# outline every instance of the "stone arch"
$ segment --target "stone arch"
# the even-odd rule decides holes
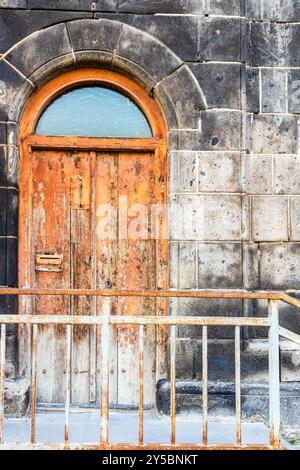
[[[66,70],[89,65],[112,68],[126,73],[139,82],[151,95],[156,97],[163,109],[169,130],[186,129],[199,129],[201,111],[207,108],[206,101],[200,86],[188,66],[170,49],[160,41],[149,34],[129,25],[117,21],[105,19],[83,19],[57,24],[31,34],[4,53],[2,58],[10,73],[15,75],[15,82],[12,87],[8,82],[7,104],[8,110],[7,119],[14,122],[18,123],[28,97],[37,89],[51,78]]]
[[[4,255],[10,258],[10,265],[7,269],[6,284],[10,286],[17,286],[18,190],[18,170],[19,152],[18,125],[27,102],[36,91],[52,78],[67,70],[88,66],[110,68],[128,75],[142,85],[150,95],[156,97],[165,117],[169,135],[169,150],[184,149],[186,136],[191,131],[193,140],[202,134],[200,120],[207,107],[205,98],[198,82],[189,68],[171,49],[149,34],[119,21],[103,19],[81,19],[57,24],[35,32],[25,38],[3,53],[0,58],[0,143],[5,151],[6,184],[10,192],[7,202],[7,234],[10,238]],[[1,122],[6,123],[4,134],[1,128]],[[8,312],[16,309],[8,305]],[[182,142],[178,134],[183,135]]]
[[[85,19],[62,22],[37,31],[29,35],[5,51],[0,57],[0,145],[0,156],[2,160],[4,151],[6,173],[5,180],[13,195],[13,201],[7,204],[7,235],[17,237],[18,205],[18,170],[19,152],[18,125],[27,102],[36,91],[52,78],[69,69],[89,66],[111,68],[126,74],[141,84],[150,95],[157,98],[157,102],[161,105],[169,133],[169,150],[185,149],[187,140],[191,140],[198,147],[198,138],[202,139],[200,120],[206,113],[206,101],[198,82],[188,66],[168,47],[148,33],[118,21],[101,18],[97,19]],[[17,246],[15,240],[10,255],[13,266],[6,282],[12,286],[17,284]]]

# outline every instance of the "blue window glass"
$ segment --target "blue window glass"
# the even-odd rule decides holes
[[[67,92],[53,101],[46,109],[41,116],[36,127],[35,133],[40,135],[57,136],[109,137],[129,138],[152,137],[152,132],[150,126],[145,116],[135,103],[126,96],[114,90],[99,86],[85,86]]]

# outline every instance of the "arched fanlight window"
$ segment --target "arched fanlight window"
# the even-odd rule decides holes
[[[152,137],[152,131],[147,119],[144,114],[140,109],[131,99],[117,91],[103,86],[84,86],[67,92],[55,99],[44,111],[38,121],[35,132],[37,135],[58,136],[106,137],[129,138],[133,138]]]

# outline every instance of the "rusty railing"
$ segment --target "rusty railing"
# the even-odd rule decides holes
[[[201,449],[234,448],[277,449],[281,447],[280,424],[280,380],[279,341],[280,335],[300,345],[300,336],[279,326],[279,302],[284,302],[290,305],[300,308],[300,301],[283,293],[234,291],[200,291],[196,292],[148,291],[131,292],[127,291],[69,290],[40,290],[1,288],[0,295],[33,296],[47,296],[51,295],[100,297],[104,299],[102,312],[97,316],[53,315],[20,315],[0,314],[1,335],[0,340],[0,449],[20,449],[24,448],[41,449],[97,449],[101,450],[126,449],[180,449],[193,450]],[[100,431],[99,442],[90,445],[78,443],[74,444],[69,442],[70,382],[72,329],[74,325],[95,325],[101,328],[101,350]],[[109,338],[112,328],[121,325],[130,325],[138,327],[139,389],[139,425],[138,442],[134,444],[109,444]],[[37,385],[36,376],[38,325],[66,325],[66,370],[64,442],[49,444],[36,442],[36,409]],[[270,442],[265,445],[247,445],[242,442],[241,372],[241,327],[257,327],[268,328],[269,334]],[[236,442],[232,445],[210,445],[208,441],[208,329],[213,326],[235,327],[235,333]],[[7,324],[23,324],[31,326],[31,441],[27,443],[4,443],[3,438],[5,362],[6,352],[6,328]],[[170,361],[171,402],[170,409],[171,427],[169,444],[144,444],[144,364],[145,330],[147,325],[170,327]],[[197,445],[176,443],[176,326],[202,326],[202,442]],[[135,316],[120,316],[110,315],[110,299],[119,297],[161,298],[234,299],[260,299],[269,301],[268,317],[247,317]]]

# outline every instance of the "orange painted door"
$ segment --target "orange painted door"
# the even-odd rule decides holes
[[[33,288],[60,288],[93,288],[93,258],[92,229],[93,219],[91,185],[91,170],[92,160],[89,153],[81,152],[57,152],[40,150],[33,152],[32,159],[32,264],[32,271],[31,275]],[[62,403],[65,397],[65,374],[66,326],[41,326],[38,337],[37,360],[38,401],[45,403]],[[95,376],[95,370],[91,369],[89,362],[90,358],[91,332],[87,326],[75,326],[73,330],[71,376],[73,403],[87,403],[95,399],[91,386]],[[93,312],[91,300],[83,297],[77,298],[40,296],[35,298],[33,309],[35,314],[89,315]]]
[[[162,163],[154,153],[105,153],[70,151],[35,150],[32,155],[31,166],[32,181],[31,198],[31,286],[35,288],[56,288],[153,290],[164,287],[165,273],[163,245],[159,239],[162,233],[158,228],[160,224],[160,206],[164,201],[164,180]],[[71,371],[71,400],[73,404],[89,404],[98,402],[101,376],[101,329],[85,326],[74,326],[72,338]],[[123,326],[112,329],[110,341],[110,404],[125,406],[138,404],[138,336],[136,327]],[[42,326],[39,330],[37,372],[38,401],[45,403],[60,403],[64,402],[66,327],[62,326]],[[36,296],[33,306],[34,314],[102,315],[102,299]],[[155,299],[125,298],[111,299],[111,315],[154,315],[162,313],[163,305]],[[145,404],[154,403],[155,399],[157,333],[155,327],[148,327],[145,348]]]
[[[164,200],[164,189],[163,170],[161,162],[153,153],[122,153],[120,154],[97,154],[96,168],[97,244],[97,288],[104,289],[111,288],[117,290],[154,290],[164,287],[161,274],[164,269],[162,246],[158,239],[159,235],[156,230],[160,225],[159,218]],[[116,328],[111,342],[110,361],[110,403],[124,406],[138,404],[138,328],[124,325]],[[150,404],[155,402],[155,383],[157,370],[156,351],[157,333],[155,327],[148,325],[146,334],[145,355],[145,403]],[[163,305],[155,299],[121,298],[111,300],[111,315],[154,315],[162,313]],[[110,211],[109,217],[106,211]]]

